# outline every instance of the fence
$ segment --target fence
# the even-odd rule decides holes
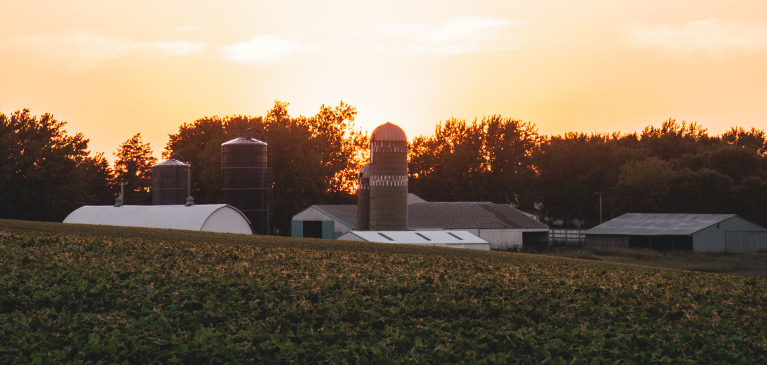
[[[584,245],[585,241],[585,231],[577,229],[549,229],[549,244],[552,246],[580,246]]]

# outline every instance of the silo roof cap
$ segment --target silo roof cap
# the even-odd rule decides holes
[[[175,159],[168,159],[168,160],[158,163],[152,166],[185,166],[189,165],[185,163]]]
[[[250,137],[239,137],[232,140],[226,142],[221,145],[243,144],[256,144],[267,145],[267,143],[257,139]]]
[[[408,141],[405,132],[398,126],[389,122],[388,122],[375,128],[371,135],[371,141]]]

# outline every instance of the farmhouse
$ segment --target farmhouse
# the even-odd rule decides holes
[[[213,204],[209,205],[193,205],[189,206],[177,205],[131,206],[125,205],[117,207],[111,206],[84,206],[74,211],[67,216],[63,223],[104,225],[187,230],[230,233],[253,234],[250,223],[243,213],[231,206],[224,204]]]
[[[409,194],[407,209],[407,225],[409,230],[420,231],[466,231],[489,242],[491,249],[508,249],[544,247],[548,245],[548,227],[531,216],[516,209],[510,205],[479,202],[427,202],[413,194]],[[357,231],[357,205],[314,205],[293,216],[291,234],[295,237],[309,237],[335,239],[351,231]]]
[[[490,250],[490,244],[486,241],[466,231],[351,231],[338,238],[341,240],[346,240],[400,244],[408,244],[424,246],[432,246],[456,248],[463,248],[485,250]]]
[[[767,229],[746,220],[734,214],[668,214],[628,213],[586,231],[586,248],[624,247],[669,250],[689,250],[697,252],[755,252],[762,249],[767,249]]]

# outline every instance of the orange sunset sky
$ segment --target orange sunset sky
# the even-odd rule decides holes
[[[69,133],[81,132],[91,139],[91,151],[112,154],[121,143],[139,131],[159,157],[170,133],[176,133],[180,124],[205,116],[242,114],[263,115],[277,100],[289,102],[291,115],[314,115],[323,103],[334,107],[342,100],[358,108],[357,125],[368,131],[387,120],[399,125],[412,137],[433,132],[435,124],[453,116],[466,120],[494,113],[535,123],[542,134],[560,134],[568,131],[633,132],[671,117],[701,124],[716,135],[734,126],[767,128],[767,1],[412,1],[83,1],[0,1],[0,111],[7,114],[26,107],[35,115],[49,112],[68,123]]]

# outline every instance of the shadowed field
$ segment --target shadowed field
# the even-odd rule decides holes
[[[0,363],[152,363],[215,364],[307,362],[370,363],[666,363],[767,363],[767,313],[767,280],[548,256],[350,242],[24,222],[0,220]]]

